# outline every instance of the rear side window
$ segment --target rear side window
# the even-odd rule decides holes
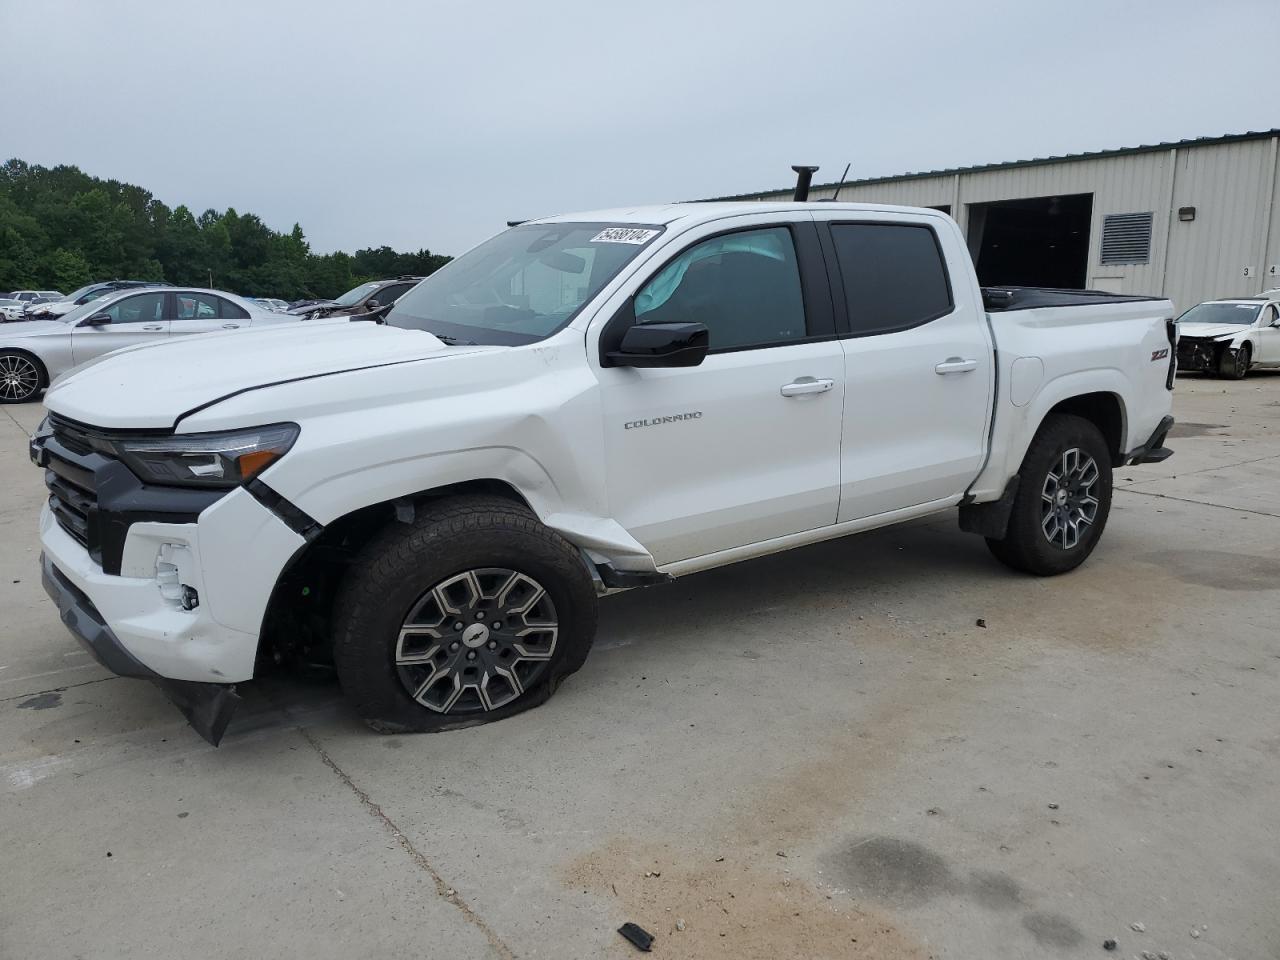
[[[217,298],[220,305],[220,313],[222,319],[246,319],[250,316],[247,312],[237,305],[224,298]]]
[[[890,333],[921,325],[951,312],[953,304],[947,272],[935,233],[927,226],[880,223],[832,224],[831,231],[845,294],[851,331],[856,336]]]

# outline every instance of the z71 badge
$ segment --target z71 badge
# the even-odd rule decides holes
[[[1169,348],[1164,348],[1152,352],[1151,361],[1154,362],[1165,359],[1169,356]]]

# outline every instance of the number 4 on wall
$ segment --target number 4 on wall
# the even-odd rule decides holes
[[[1280,264],[1270,264],[1267,269],[1267,276],[1270,278],[1280,278]]]

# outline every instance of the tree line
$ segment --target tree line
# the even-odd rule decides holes
[[[163,280],[177,285],[210,286],[249,296],[270,296],[286,299],[333,298],[363,281],[405,275],[428,275],[451,259],[424,249],[404,254],[386,246],[347,253],[314,254],[298,224],[285,234],[271,229],[252,213],[207,210],[197,216],[184,205],[171,208],[140,186],[89,176],[74,166],[41,167],[13,158],[0,167],[0,291],[26,288],[70,291],[89,282],[110,279]]]

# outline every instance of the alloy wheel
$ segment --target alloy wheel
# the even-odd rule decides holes
[[[1048,471],[1042,489],[1042,504],[1041,527],[1048,542],[1064,550],[1070,550],[1078,544],[1086,531],[1094,524],[1099,508],[1097,488],[1100,478],[1100,471],[1096,462],[1089,454],[1077,447],[1072,447],[1063,453],[1059,462]]]
[[[417,702],[431,711],[454,715],[480,714],[506,706],[538,682],[547,670],[558,640],[559,624],[554,603],[544,588],[531,576],[506,568],[478,568],[456,574],[433,586],[414,602],[402,624],[394,653],[396,670],[404,687]]]
[[[40,384],[40,374],[34,363],[22,355],[9,354],[0,356],[0,400],[9,401],[20,401],[28,399],[36,393]]]

